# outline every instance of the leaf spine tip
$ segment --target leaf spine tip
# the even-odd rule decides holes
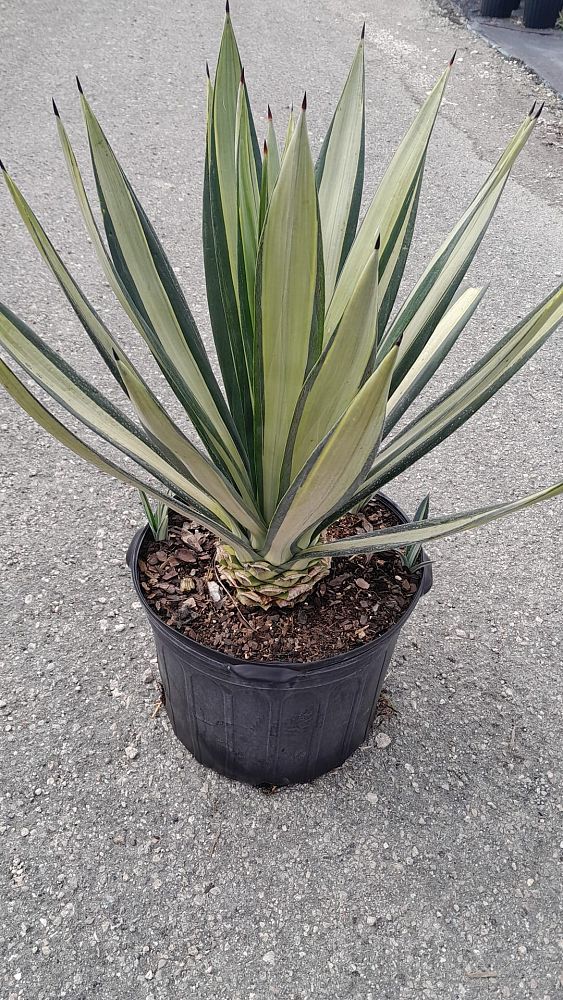
[[[4,164],[2,160],[0,158],[0,170],[1,170],[5,173],[6,173],[6,169]]]
[[[543,110],[545,101],[544,103],[543,101],[535,115],[535,119],[538,120]]]
[[[206,75],[209,80],[210,78],[210,73],[209,64],[207,60],[205,65],[206,67]]]
[[[267,156],[268,152],[268,148],[267,141],[268,140],[264,139],[263,148],[264,156]]]
[[[52,108],[54,113],[57,118],[60,118],[59,112],[55,101],[53,97],[52,99]]]
[[[301,107],[302,107],[303,112],[307,110],[307,95],[305,91],[303,98]]]
[[[79,78],[77,74],[76,76],[76,82],[78,90],[80,94],[83,94],[83,89]]]
[[[457,49],[455,49],[453,54],[449,62],[449,63],[450,68],[454,64],[457,53]]]
[[[528,113],[528,117],[533,117],[536,107],[536,101],[534,101],[530,110]]]
[[[379,251],[381,244],[381,236],[379,232],[376,238],[374,249],[377,251]]]
[[[240,82],[241,86],[245,86],[245,71],[243,66],[241,70]]]
[[[229,0],[226,0],[225,7],[225,12],[228,17],[230,13],[230,5]]]
[[[268,121],[272,121],[272,114],[271,109],[269,103],[267,113]]]
[[[361,40],[364,40],[365,36],[366,24],[366,22],[364,21],[361,33]]]

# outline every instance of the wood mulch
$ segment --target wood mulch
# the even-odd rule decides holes
[[[398,620],[410,604],[418,585],[419,571],[413,575],[405,567],[398,551],[333,559],[330,573],[306,600],[292,608],[266,611],[239,606],[226,585],[218,577],[215,567],[216,536],[171,512],[167,542],[148,541],[143,548],[139,561],[141,585],[150,606],[166,624],[198,643],[242,660],[309,662],[326,658],[362,645],[380,636]],[[332,539],[379,529],[397,523],[397,517],[376,498],[358,515],[347,515],[326,533]]]

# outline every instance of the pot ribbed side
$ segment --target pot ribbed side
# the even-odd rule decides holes
[[[429,563],[421,569],[418,590],[400,620],[378,639],[335,657],[311,663],[278,663],[242,661],[197,643],[164,624],[146,601],[139,579],[138,558],[149,528],[141,529],[131,543],[127,558],[137,593],[153,630],[166,707],[175,734],[200,763],[226,776],[255,785],[285,785],[309,781],[342,764],[365,739],[372,724],[379,696],[401,628],[421,597],[429,590],[433,579]],[[385,497],[379,497],[404,523],[407,519],[402,511]]]

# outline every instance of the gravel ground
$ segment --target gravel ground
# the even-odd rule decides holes
[[[561,501],[493,527],[431,546],[436,584],[405,630],[387,686],[396,711],[342,769],[312,784],[268,796],[205,772],[175,741],[165,717],[153,713],[158,691],[145,673],[154,667],[151,636],[128,580],[123,553],[142,516],[135,496],[70,457],[3,397],[0,418],[3,451],[2,602],[6,621],[0,709],[3,731],[2,995],[11,1000],[110,998],[230,1000],[345,1000],[479,1000],[493,998],[557,999],[563,969],[561,907],[562,614]],[[368,18],[368,191],[431,83],[456,47],[459,59],[434,138],[409,276],[414,276],[452,224],[532,100],[548,98],[541,124],[522,156],[472,273],[473,283],[492,282],[487,298],[439,382],[459,372],[562,277],[561,105],[533,79],[423,0],[378,3],[332,0],[239,0],[233,13],[256,106],[269,99],[279,122],[307,84],[313,140],[318,144],[364,20]],[[83,235],[57,146],[49,102],[53,93],[84,157],[73,74],[77,71],[172,255],[198,319],[206,326],[199,235],[203,146],[204,60],[214,57],[222,18],[220,4],[92,0],[86,5],[29,0],[14,6],[2,0],[1,153],[85,287],[130,345],[134,337],[117,315]],[[436,513],[518,495],[555,480],[561,472],[561,334],[461,432],[394,485],[393,495],[411,510],[429,487]],[[102,369],[2,192],[0,196],[1,296],[88,374]]]

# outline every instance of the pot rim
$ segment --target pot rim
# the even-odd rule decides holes
[[[433,576],[431,563],[427,561],[424,550],[421,551],[419,562],[424,564],[417,589],[409,605],[394,625],[375,639],[333,656],[311,661],[267,661],[237,658],[191,639],[165,623],[153,609],[147,600],[140,583],[138,560],[141,546],[150,528],[148,523],[137,530],[129,546],[126,556],[126,561],[131,573],[135,590],[151,625],[166,633],[166,639],[185,651],[193,650],[211,657],[215,660],[218,666],[224,666],[228,669],[243,667],[245,676],[249,677],[254,667],[257,673],[256,679],[270,669],[277,670],[293,671],[298,674],[334,667],[389,642],[392,637],[399,632],[415,608],[420,598],[428,593],[433,583]],[[402,509],[383,493],[377,492],[377,496],[394,513],[399,517],[401,523],[405,523],[409,520]]]

